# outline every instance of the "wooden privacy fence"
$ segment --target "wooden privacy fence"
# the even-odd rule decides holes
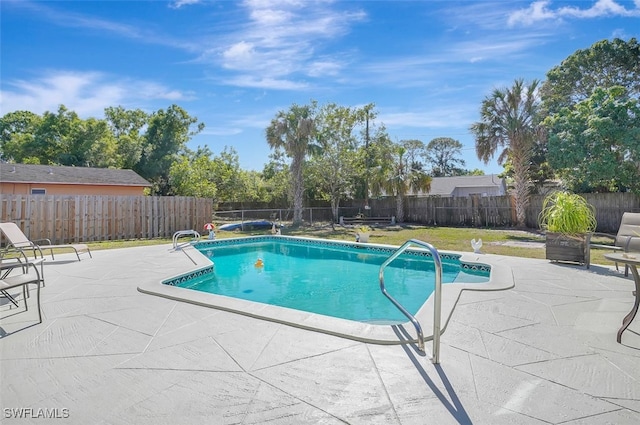
[[[466,197],[407,197],[405,205],[405,222],[444,226],[501,227],[511,227],[516,225],[515,207],[512,196],[470,196]],[[597,232],[616,233],[620,225],[622,214],[626,212],[640,212],[640,196],[632,193],[589,193],[581,194],[596,210]],[[526,211],[526,227],[533,229],[539,229],[538,222],[538,216],[542,208],[544,195],[535,195],[530,197],[530,201]],[[370,199],[370,215],[395,215],[395,198]]]
[[[51,239],[52,243],[63,243],[129,239],[170,238],[175,231],[192,229],[202,231],[203,225],[213,219],[213,201],[209,199],[186,197],[74,196],[52,195],[12,195],[0,194],[0,222],[15,222],[30,239]],[[509,227],[515,226],[515,212],[511,196],[493,197],[470,196],[457,198],[433,197],[408,197],[405,206],[405,221],[440,226]],[[640,196],[630,193],[606,193],[602,194],[582,194],[595,208],[599,232],[616,233],[624,212],[640,212]],[[395,198],[390,198],[370,199],[371,210],[362,209],[363,201],[353,201],[340,208],[340,214],[346,217],[361,213],[374,216],[395,216]],[[542,206],[543,196],[537,195],[531,197],[526,213],[526,224],[529,228],[538,229],[537,218]],[[305,221],[330,220],[332,214],[328,208],[306,208],[313,213],[313,219],[305,217]],[[281,219],[288,220],[290,208],[283,208],[284,215]],[[261,211],[255,218],[271,218],[268,214]],[[247,217],[254,217],[250,212]]]
[[[410,196],[405,199],[405,222],[441,226],[492,227],[512,227],[516,225],[515,205],[512,196],[485,196],[474,195],[465,197],[440,197],[436,196],[420,197]],[[589,193],[581,195],[596,209],[597,231],[616,234],[624,212],[640,212],[640,196],[632,193]],[[396,215],[396,199],[391,197],[369,199],[370,209],[364,209],[364,200],[348,200],[342,203],[339,209],[339,216],[353,217],[359,214],[378,217],[390,217]],[[264,209],[264,204],[238,203],[236,204],[220,204],[218,214],[225,210],[232,209],[236,211],[225,211],[226,217],[240,219],[242,213],[246,217],[269,219],[268,211],[285,211],[286,215],[280,214],[283,220],[289,220],[293,211],[289,208],[269,207],[273,210]],[[541,211],[544,195],[532,195],[526,211],[526,228],[539,229],[538,216]],[[309,222],[308,212],[313,211],[313,220],[331,220],[331,211],[327,202],[325,208],[305,208],[304,222]],[[231,213],[236,213],[236,216],[230,216]],[[314,206],[321,207],[320,203]]]
[[[15,222],[31,240],[49,238],[53,244],[130,239],[169,238],[178,230],[194,229],[201,232],[205,223],[211,221],[213,210],[213,203],[211,199],[187,197],[129,196],[76,196],[54,195],[9,195],[1,194],[0,199],[0,222]]]
[[[405,203],[405,222],[442,226],[504,227],[515,226],[515,211],[512,204],[512,198],[508,196],[498,196],[440,197],[407,197]],[[394,216],[396,215],[395,198],[390,198],[370,199],[371,211],[372,215],[384,214]]]
[[[597,227],[597,231],[607,233],[616,234],[620,226],[622,216],[624,212],[640,212],[640,196],[629,192],[623,193],[591,193],[581,194],[586,200],[590,204],[594,207],[596,213]],[[526,211],[526,223],[528,227],[538,228],[538,216],[542,208],[544,197],[543,195],[535,195],[530,198],[529,206]]]

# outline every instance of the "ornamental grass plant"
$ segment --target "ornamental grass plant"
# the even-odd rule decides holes
[[[583,234],[595,231],[597,224],[594,207],[587,202],[585,198],[577,194],[559,191],[551,194],[546,197],[543,202],[542,209],[538,217],[538,222],[541,229],[548,232],[564,234],[569,236]]]

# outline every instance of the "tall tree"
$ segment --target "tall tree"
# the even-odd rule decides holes
[[[538,179],[543,179],[553,173],[558,173],[566,183],[580,191],[613,190],[617,187],[634,187],[628,183],[623,183],[615,178],[606,183],[606,173],[615,169],[622,161],[617,161],[593,174],[602,157],[594,158],[580,143],[591,144],[595,142],[595,137],[604,136],[591,122],[577,123],[577,119],[599,116],[598,122],[605,118],[602,114],[606,108],[611,113],[612,103],[606,100],[607,108],[601,103],[603,94],[595,94],[597,90],[609,91],[607,97],[616,97],[614,103],[621,104],[640,100],[640,45],[634,37],[626,41],[617,38],[612,40],[603,40],[595,43],[587,49],[577,51],[547,73],[547,79],[541,87],[542,115],[549,117],[545,122],[546,138],[537,150],[541,155],[534,159],[534,167],[538,167]],[[620,134],[621,138],[613,142],[609,136],[597,143],[613,146],[628,145],[629,141],[625,134]],[[578,165],[574,173],[568,173],[566,166],[569,157]],[[569,127],[575,132],[582,128],[591,134],[569,133],[558,132]],[[619,123],[627,119],[620,115],[610,117],[613,123]],[[563,153],[563,148],[574,144],[575,150]],[[579,158],[575,156],[579,152],[585,155]],[[592,106],[596,108],[588,111]]]
[[[35,135],[41,123],[42,119],[39,115],[28,111],[17,111],[6,114],[0,118],[0,160],[12,160],[21,163],[40,163],[35,144]]]
[[[287,156],[291,159],[292,188],[294,209],[293,225],[298,226],[302,224],[303,199],[304,189],[303,168],[305,159],[308,153],[320,148],[315,142],[315,125],[314,120],[317,103],[313,100],[310,105],[301,106],[294,103],[287,111],[279,111],[266,130],[266,139],[271,149],[282,148]]]
[[[225,147],[221,153],[212,160],[212,173],[211,177],[218,188],[218,195],[217,200],[224,202],[236,202],[244,200],[243,195],[246,191],[246,182],[243,180],[244,176],[240,167],[237,151],[232,147]]]
[[[145,141],[142,131],[143,127],[148,124],[149,117],[145,112],[139,109],[131,110],[125,110],[122,106],[105,108],[105,118],[117,142],[118,167],[128,169],[132,169],[141,159]]]
[[[269,184],[263,177],[261,172],[250,170],[245,170],[239,169],[239,180],[242,184],[239,190],[237,198],[246,202],[272,202],[277,194],[273,193]]]
[[[461,167],[465,167],[465,161],[460,157],[463,146],[459,141],[448,137],[439,137],[431,140],[426,147],[425,154],[426,159],[432,166],[432,175],[435,177],[444,177],[462,175],[465,171]]]
[[[145,146],[140,160],[133,169],[153,184],[153,193],[161,195],[170,194],[169,173],[171,166],[179,157],[179,153],[184,150],[191,137],[203,130],[204,124],[198,122],[197,117],[192,117],[183,109],[175,104],[165,110],[160,109],[151,115],[145,135]],[[195,125],[195,129],[191,128]]]
[[[524,226],[529,195],[530,178],[529,173],[531,159],[535,142],[538,136],[538,115],[540,104],[537,90],[539,83],[535,79],[528,85],[520,79],[515,81],[511,88],[495,89],[492,94],[483,100],[480,111],[481,121],[472,124],[470,128],[476,139],[476,151],[478,158],[487,164],[500,148],[504,148],[498,158],[498,163],[503,164],[508,157],[513,167],[514,175],[514,196],[517,222],[519,226]]]
[[[379,171],[372,180],[373,193],[380,193],[384,192],[396,197],[396,218],[398,222],[404,222],[404,207],[405,197],[410,193],[417,193],[420,191],[430,191],[431,177],[423,171],[413,168],[411,162],[407,157],[407,149],[399,143],[392,147],[388,161],[385,166],[380,167]]]
[[[368,201],[370,193],[370,181],[372,177],[372,167],[374,167],[375,157],[376,152],[375,139],[371,134],[376,134],[381,135],[380,131],[384,129],[384,125],[382,128],[376,128],[375,120],[377,116],[374,103],[370,103],[357,110],[357,116],[358,122],[362,127],[361,136],[363,149],[360,158],[364,172],[361,184],[361,189],[356,188],[356,193],[361,192],[365,202],[364,208],[368,208]]]
[[[233,147],[225,147],[218,156],[212,154],[208,147],[199,148],[194,152],[188,151],[172,164],[169,175],[169,181],[172,195],[192,196],[212,198],[217,202],[262,201],[266,195],[263,189],[264,183],[258,173],[244,171],[240,168],[238,155]]]
[[[357,141],[353,131],[358,119],[358,111],[347,107],[342,107],[331,103],[321,107],[316,119],[316,129],[317,139],[321,146],[322,150],[321,154],[312,156],[310,163],[311,174],[315,186],[323,197],[330,200],[333,217],[337,221],[340,201],[342,197],[353,192],[353,184],[359,170],[357,166]]]
[[[291,183],[291,179],[290,168],[287,163],[285,156],[281,149],[275,149],[269,156],[269,160],[265,165],[261,174],[264,181],[268,197],[263,201],[276,201],[281,205],[285,205],[289,204]]]
[[[406,161],[410,164],[411,168],[422,171],[426,171],[425,168],[425,164],[423,163],[423,159],[425,152],[426,147],[424,143],[420,140],[414,139],[410,139],[406,140],[401,140],[397,143],[405,148],[405,155]]]
[[[618,86],[607,89],[597,88],[590,97],[580,102],[572,108],[564,108],[552,116],[546,118],[544,124],[549,129],[548,152],[548,161],[573,191],[584,192],[595,190],[602,191],[625,191],[629,189],[640,195],[640,100],[628,97],[625,88]]]
[[[634,37],[627,42],[616,37],[613,41],[603,40],[595,43],[587,49],[577,51],[547,73],[547,79],[541,87],[541,96],[545,114],[553,115],[558,112],[564,107],[571,107],[590,97],[596,88],[609,88],[615,86],[620,86],[624,88],[627,96],[636,99],[640,98],[640,46]]]
[[[69,142],[69,152],[60,156],[60,162],[64,165],[87,166],[100,168],[119,167],[121,166],[117,153],[117,143],[105,120],[93,118],[75,121]]]
[[[216,184],[212,179],[214,175],[214,167],[211,158],[206,154],[200,151],[192,155],[181,155],[176,161],[171,164],[169,174],[169,183],[172,195],[187,196],[191,196],[207,198],[215,198],[218,192],[218,188]]]
[[[115,141],[104,120],[94,118],[82,119],[73,111],[68,110],[64,105],[60,105],[56,113],[46,111],[43,115],[35,132],[32,142],[29,146],[38,157],[38,162],[42,164],[57,164],[69,166],[84,166],[103,167],[116,166],[114,151],[115,147]]]

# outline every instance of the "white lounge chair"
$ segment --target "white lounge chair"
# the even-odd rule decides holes
[[[80,253],[88,253],[91,258],[92,256],[89,247],[85,244],[74,244],[52,245],[50,240],[46,239],[31,241],[27,237],[15,223],[9,222],[0,223],[0,230],[7,239],[9,243],[6,248],[9,249],[14,249],[22,251],[33,251],[33,256],[37,257],[39,252],[40,257],[44,257],[43,250],[49,250],[53,259],[55,259],[53,249],[65,249],[74,251],[79,261],[80,261]]]

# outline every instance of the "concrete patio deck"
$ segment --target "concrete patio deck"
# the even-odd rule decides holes
[[[61,254],[45,265],[46,286],[42,290],[43,324],[37,324],[36,309],[12,308],[0,297],[0,422],[4,424],[50,423],[97,424],[581,424],[640,424],[640,317],[623,333],[622,344],[616,343],[616,332],[633,303],[631,278],[606,267],[592,265],[591,269],[513,257],[479,255],[479,261],[507,266],[513,273],[515,288],[496,292],[463,292],[441,341],[441,365],[435,365],[411,346],[368,344],[140,293],[136,287],[189,271],[194,265],[184,253],[166,245],[93,252],[94,258],[75,262]],[[34,290],[29,306],[35,306]]]

